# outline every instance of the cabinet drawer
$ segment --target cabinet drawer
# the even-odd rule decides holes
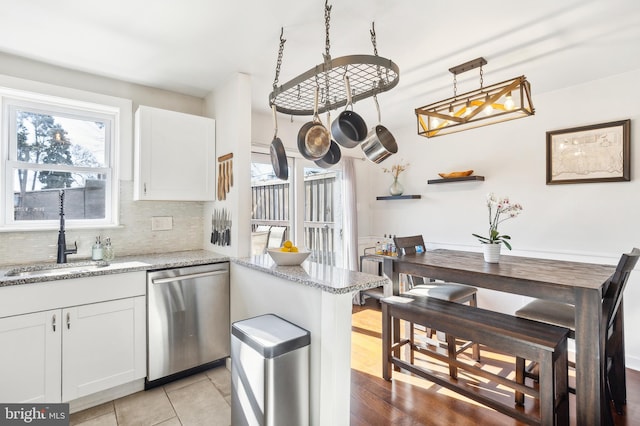
[[[145,271],[113,274],[63,280],[50,281],[39,283],[0,287],[0,317],[5,317],[27,313],[41,311],[118,299],[145,295],[146,275]]]

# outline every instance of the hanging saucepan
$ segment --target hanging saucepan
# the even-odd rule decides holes
[[[347,103],[344,111],[340,113],[338,117],[333,122],[331,126],[331,132],[334,139],[341,145],[347,148],[353,148],[363,141],[367,135],[367,126],[363,118],[353,111],[352,98],[351,90],[348,76],[345,74],[344,78]],[[351,110],[346,109],[351,106]]]
[[[339,162],[341,158],[341,153],[340,146],[333,140],[331,140],[330,148],[324,156],[320,159],[314,161],[316,165],[322,168],[329,168],[333,166]],[[328,111],[327,116],[327,123],[331,122],[330,118],[330,114]]]
[[[379,124],[370,130],[365,140],[360,145],[364,153],[369,160],[375,163],[380,163],[393,154],[397,153],[398,148],[394,137],[386,128],[380,124]],[[373,95],[378,114],[378,122],[380,123],[380,110],[376,95]]]
[[[299,151],[304,158],[313,161],[321,159],[326,154],[330,147],[331,141],[331,137],[330,133],[324,126],[319,119],[317,111],[318,101],[318,86],[315,90],[314,113],[313,120],[303,125],[299,131],[297,141]]]
[[[315,164],[322,168],[329,168],[337,164],[341,159],[341,152],[340,147],[335,141],[331,141],[330,149],[321,159],[315,160]]]
[[[288,180],[288,163],[285,150],[281,139],[277,137],[278,127],[277,128],[276,107],[274,103],[272,107],[274,127],[274,137],[270,146],[270,156],[275,176],[282,180]]]

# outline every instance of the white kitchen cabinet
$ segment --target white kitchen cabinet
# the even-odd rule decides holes
[[[63,340],[62,363],[62,402],[66,402],[129,382],[144,376],[145,372],[146,347],[145,336],[145,296],[111,301],[65,309],[62,313],[62,336]]]
[[[60,310],[55,310],[15,316],[0,319],[0,379],[0,401],[8,403],[31,403],[60,402],[61,394],[61,347]]]
[[[146,374],[146,299],[144,292],[146,277],[145,271],[5,287],[0,290],[2,312],[12,315],[0,319],[0,401],[10,403],[47,403],[66,402],[144,378]],[[63,299],[73,306],[62,306]],[[27,310],[43,309],[37,312],[27,312]]]
[[[210,118],[144,106],[140,106],[135,114],[134,200],[143,200],[214,201],[215,160],[215,121]]]

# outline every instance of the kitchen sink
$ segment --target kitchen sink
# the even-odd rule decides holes
[[[43,275],[58,275],[63,274],[88,272],[103,269],[109,265],[105,262],[104,264],[95,263],[87,264],[82,263],[78,265],[78,263],[54,265],[40,265],[20,267],[9,270],[5,273],[5,276],[14,277],[36,276]]]
[[[95,262],[84,262],[64,264],[44,264],[29,266],[19,267],[11,269],[5,272],[5,277],[19,277],[42,276],[53,276],[69,274],[83,273],[104,270],[125,268],[130,267],[147,266],[142,262],[125,262],[114,264],[110,264],[103,261]]]

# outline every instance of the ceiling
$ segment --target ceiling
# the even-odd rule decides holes
[[[0,0],[0,51],[64,67],[195,96],[203,97],[239,71],[252,77],[253,111],[269,113],[268,96],[272,90],[281,26],[286,40],[280,78],[281,84],[322,62],[325,47],[324,4],[323,0],[259,0],[237,1],[207,0],[115,0],[100,3],[83,0]],[[332,6],[330,26],[331,57],[373,53],[369,30],[374,21],[379,55],[393,60],[400,67],[400,81],[397,87],[379,96],[383,121],[388,126],[415,123],[414,108],[453,96],[453,78],[448,68],[482,56],[489,62],[483,69],[485,86],[525,74],[532,85],[534,107],[536,94],[640,68],[640,2],[632,0],[449,1],[409,0],[328,0]],[[458,76],[458,94],[479,88],[479,71],[473,70]],[[372,102],[363,99],[354,108],[363,115],[373,110]]]

